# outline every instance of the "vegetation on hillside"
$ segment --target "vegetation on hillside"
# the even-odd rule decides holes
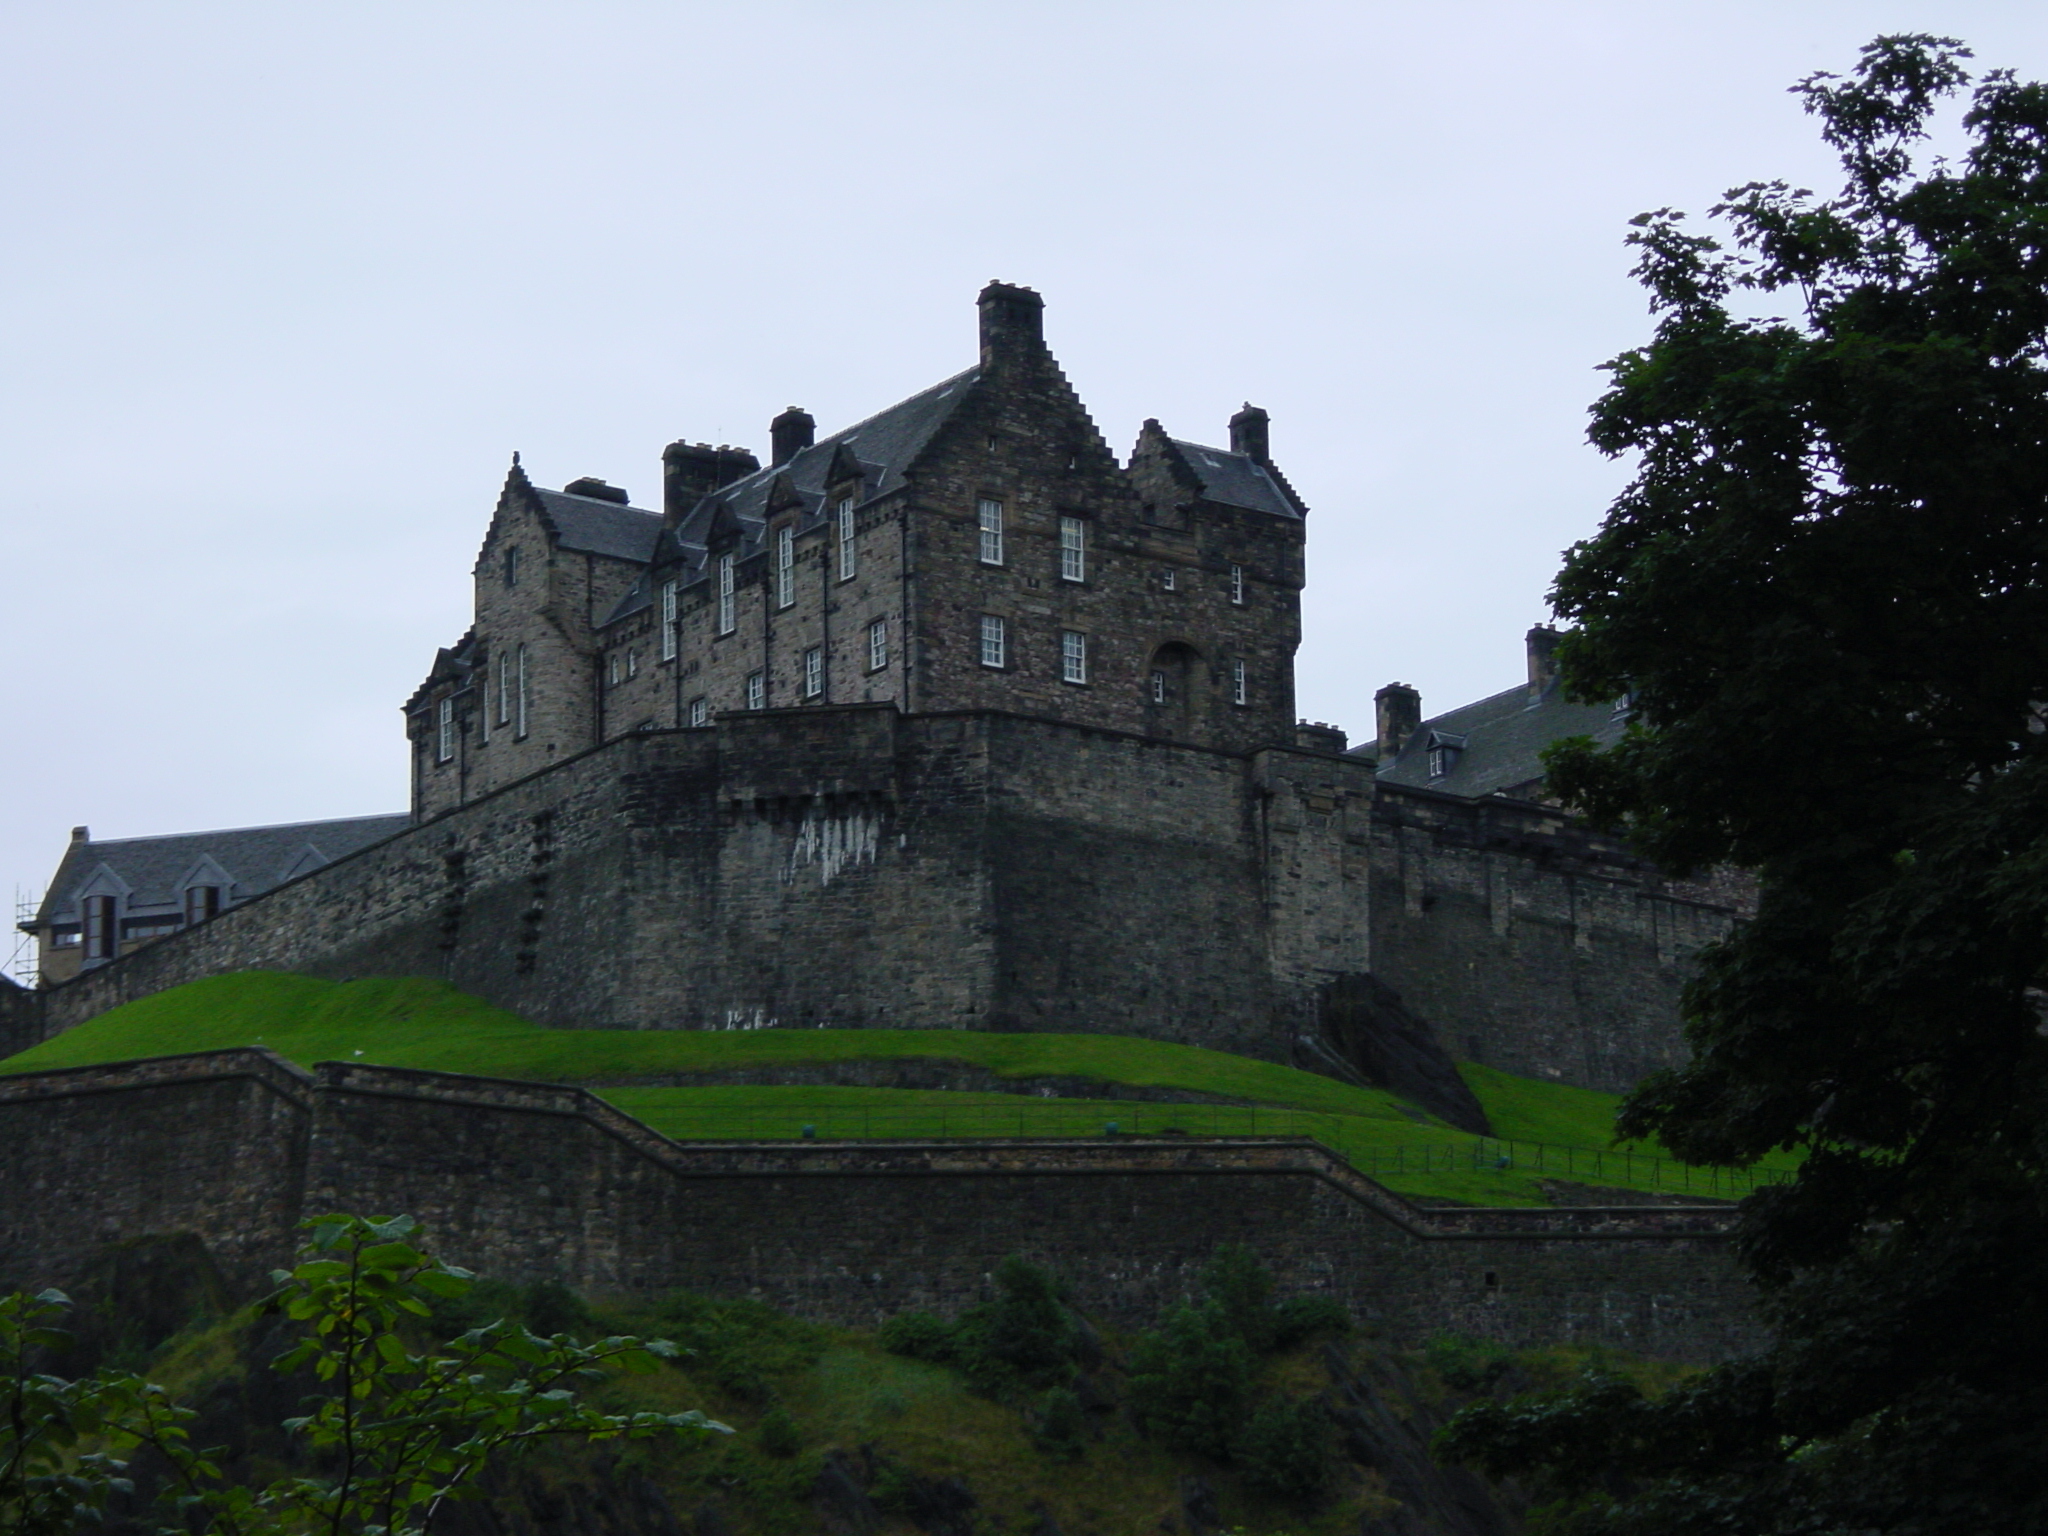
[[[1633,239],[1658,320],[1652,343],[1617,360],[1591,435],[1638,469],[1596,537],[1570,552],[1553,600],[1578,627],[1561,648],[1567,681],[1582,698],[1631,697],[1632,727],[1611,750],[1583,742],[1553,757],[1553,786],[1584,810],[1625,825],[1665,868],[1733,864],[1756,872],[1757,916],[1708,953],[1684,1000],[1692,1061],[1639,1087],[1620,1124],[1706,1162],[1806,1151],[1800,1176],[1745,1203],[1738,1245],[1776,1332],[1773,1346],[1647,1406],[1623,1385],[1602,1382],[1558,1402],[1475,1413],[1451,1440],[1474,1464],[1539,1476],[1559,1500],[1556,1529],[1610,1536],[1879,1531],[1930,1536],[2016,1536],[2048,1529],[2048,1053],[2040,1002],[2048,971],[2048,86],[1992,71],[1972,91],[1949,158],[1914,171],[1940,107],[1970,83],[1955,41],[1908,35],[1873,42],[1849,77],[1815,75],[1796,89],[1845,169],[1844,190],[1827,201],[1777,182],[1736,188],[1718,210],[1732,248],[1661,212],[1642,216]]]

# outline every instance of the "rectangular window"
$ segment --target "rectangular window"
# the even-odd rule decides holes
[[[1232,702],[1237,705],[1245,705],[1248,701],[1247,676],[1246,662],[1241,659],[1235,659],[1231,665],[1232,691]]]
[[[196,924],[212,918],[220,911],[221,889],[217,886],[189,886],[184,893],[184,915],[186,924]]]
[[[515,545],[504,550],[503,563],[503,585],[509,589],[514,587],[518,584],[520,551]]]
[[[978,502],[979,558],[982,563],[1001,565],[1004,561],[1003,524],[1003,505],[998,499],[982,498]]]
[[[838,571],[840,580],[851,579],[856,573],[857,567],[855,501],[850,497],[841,500],[837,508]]]
[[[735,574],[735,556],[729,552],[719,557],[717,571],[718,632],[722,635],[732,633],[736,627]]]
[[[1064,681],[1070,683],[1086,683],[1088,679],[1087,670],[1087,637],[1084,633],[1072,631],[1062,631],[1062,676]]]
[[[876,619],[868,627],[869,670],[873,671],[885,668],[888,664],[889,652],[887,619]]]
[[[803,653],[804,696],[808,698],[820,697],[824,690],[824,676],[823,653],[821,647],[811,647]]]
[[[1163,704],[1166,700],[1166,673],[1162,670],[1153,670],[1150,675],[1150,693],[1152,704]]]
[[[765,708],[765,674],[759,670],[747,675],[745,686],[746,707],[750,710],[760,710]]]
[[[516,692],[516,735],[522,739],[528,734],[529,714],[529,701],[527,649],[522,643],[516,649],[514,661]]]
[[[688,708],[688,722],[690,727],[697,728],[705,726],[708,722],[708,700],[701,696],[690,701]]]
[[[1245,579],[1244,570],[1241,565],[1233,563],[1229,565],[1230,601],[1235,605],[1242,605],[1245,601]]]
[[[115,912],[116,898],[112,896],[90,896],[84,900],[83,925],[85,958],[89,960],[113,959],[116,943]]]
[[[509,724],[511,716],[510,655],[501,651],[494,660],[498,675],[497,688],[497,718],[500,725]]]
[[[778,530],[776,542],[776,576],[777,606],[782,609],[794,604],[794,527],[786,526]]]
[[[638,655],[637,648],[628,650],[626,661],[626,675],[629,679],[637,676],[638,668]]]
[[[665,661],[674,659],[678,651],[678,583],[674,579],[664,582],[661,591],[661,656]]]
[[[1060,537],[1061,579],[1071,582],[1082,582],[1086,580],[1086,566],[1085,519],[1063,516],[1059,519]]]
[[[487,668],[482,682],[480,706],[477,712],[481,744],[488,744],[491,733],[491,683],[489,669]]]
[[[1162,589],[1166,591],[1176,591],[1176,574],[1172,569],[1161,572],[1161,579]]]
[[[609,686],[617,686],[621,680],[622,675],[621,656],[615,651],[608,659],[607,680]]]
[[[1006,625],[1003,617],[992,615],[982,615],[980,621],[980,660],[982,665],[1000,669],[1006,665]]]
[[[447,762],[453,757],[455,736],[454,709],[452,697],[446,697],[439,701],[437,715],[436,738],[436,762]]]

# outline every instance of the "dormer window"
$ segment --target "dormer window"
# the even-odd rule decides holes
[[[455,715],[453,697],[444,697],[438,703],[436,730],[436,761],[444,763],[452,759],[454,755],[455,729]]]
[[[221,888],[213,885],[196,885],[187,888],[184,893],[184,920],[187,925],[197,924],[218,915],[221,908]]]
[[[778,530],[776,537],[776,587],[778,608],[789,608],[795,601],[794,580],[795,569],[794,554],[794,529],[789,525]]]
[[[837,511],[838,561],[839,579],[850,580],[857,572],[857,558],[855,504],[853,497],[846,497],[839,502]]]
[[[1467,744],[1466,736],[1436,731],[1430,731],[1428,742],[1428,758],[1429,778],[1434,779],[1445,777],[1455,767]]]
[[[728,552],[719,556],[717,566],[718,633],[723,635],[732,633],[736,627],[736,596],[735,555]]]

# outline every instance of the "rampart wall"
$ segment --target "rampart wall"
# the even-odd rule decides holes
[[[337,1209],[419,1215],[448,1259],[506,1279],[556,1278],[588,1292],[692,1290],[754,1297],[814,1318],[861,1326],[909,1306],[954,1311],[981,1298],[996,1262],[1019,1251],[1070,1276],[1081,1307],[1123,1324],[1143,1323],[1184,1294],[1218,1242],[1252,1244],[1287,1289],[1330,1295],[1407,1343],[1443,1326],[1519,1344],[1581,1340],[1687,1360],[1719,1359],[1757,1343],[1758,1329],[1727,1252],[1728,1211],[1696,1207],[1489,1211],[1418,1210],[1306,1141],[672,1143],[582,1090],[341,1064],[306,1073],[254,1048],[0,1080],[0,1140],[10,1148],[11,1176],[0,1184],[0,1275],[22,1284],[62,1283],[107,1242],[174,1230],[199,1233],[245,1291],[290,1250],[297,1216]]]

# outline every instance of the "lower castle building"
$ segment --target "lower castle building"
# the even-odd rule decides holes
[[[1295,720],[1292,676],[1309,509],[1273,461],[1266,413],[1247,405],[1210,446],[1145,423],[1128,458],[1113,455],[1045,345],[1038,295],[995,283],[980,295],[979,358],[968,369],[829,437],[794,407],[770,424],[770,455],[679,441],[665,451],[658,509],[594,478],[543,489],[514,460],[474,565],[475,624],[440,655],[405,709],[414,787],[406,816],[347,824],[372,835],[261,881],[236,874],[235,897],[163,922],[150,943],[61,952],[70,933],[146,917],[117,858],[66,864],[34,924],[45,953],[42,988],[0,999],[0,1024],[22,1045],[152,991],[234,968],[433,975],[548,1025],[629,1028],[892,1027],[1116,1032],[1183,1041],[1385,1081],[1462,1115],[1451,1057],[1612,1090],[1680,1057],[1675,998],[1690,954],[1739,911],[1734,884],[1670,879],[1543,801],[1538,750],[1561,735],[1619,731],[1623,715],[1559,695],[1547,629],[1530,633],[1527,683],[1427,721],[1412,688],[1381,689],[1371,741]],[[202,886],[181,869],[152,893]]]

